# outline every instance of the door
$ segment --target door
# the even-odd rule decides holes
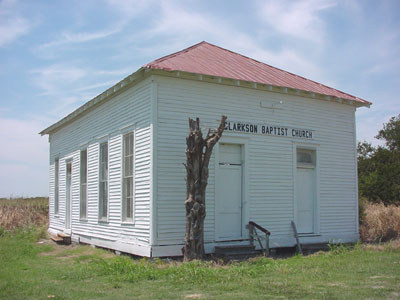
[[[242,238],[242,162],[241,145],[233,144],[220,144],[219,147],[218,184],[216,187],[216,239],[220,241],[223,240],[236,240]]]
[[[315,223],[316,190],[315,163],[315,155],[314,151],[306,150],[301,150],[297,152],[296,192],[297,206],[297,229],[299,234],[309,234],[314,233]]]
[[[66,211],[65,228],[70,230],[71,226],[71,182],[72,166],[72,162],[70,161],[66,163]]]

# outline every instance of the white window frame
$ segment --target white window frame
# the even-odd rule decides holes
[[[54,167],[54,213],[55,215],[59,215],[59,177],[60,173],[59,170],[60,164],[60,160],[58,156],[55,158]]]
[[[130,130],[125,131],[122,135],[122,141],[121,145],[122,149],[121,154],[121,193],[121,219],[123,224],[134,224],[135,220],[135,157],[136,151],[135,147],[136,141],[136,133],[134,129],[130,128]],[[132,176],[128,176],[132,178],[132,203],[131,212],[132,216],[131,218],[127,218],[126,204],[125,199],[126,195],[125,182],[126,177],[125,176],[125,136],[132,134],[133,141],[132,150]]]
[[[99,152],[98,159],[99,163],[98,168],[98,200],[99,198],[98,205],[98,218],[99,222],[108,222],[109,208],[109,143],[108,139],[103,141],[99,142]],[[102,180],[102,156],[101,147],[105,144],[106,144],[107,154],[107,169],[106,180]],[[107,201],[106,205],[107,209],[106,216],[103,216],[103,209],[102,211],[104,199],[101,197],[105,194],[102,194],[101,189],[101,184],[102,182],[106,182],[106,193]]]
[[[79,216],[80,220],[87,220],[88,208],[88,188],[87,190],[88,182],[88,150],[88,148],[81,149],[80,154],[80,197]],[[86,173],[86,180],[84,184],[82,181],[82,153],[86,151],[86,167],[85,165]],[[82,195],[83,187],[85,190],[85,214],[83,217],[82,212],[82,208],[83,200]]]

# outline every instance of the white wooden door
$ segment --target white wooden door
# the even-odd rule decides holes
[[[65,223],[65,227],[66,229],[70,229],[71,227],[71,180],[72,168],[72,164],[71,162],[67,162],[66,165],[66,213],[65,218],[66,216]]]
[[[305,168],[297,167],[296,187],[297,209],[297,232],[301,234],[314,233],[314,213],[316,197],[315,174],[315,168]]]
[[[241,145],[229,144],[220,144],[219,147],[218,181],[218,185],[216,188],[216,240],[236,240],[242,238],[242,168]]]

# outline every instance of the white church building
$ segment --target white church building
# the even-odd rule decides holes
[[[206,253],[213,253],[216,246],[249,244],[248,222],[253,222],[270,230],[270,248],[294,246],[296,242],[290,222],[295,221],[301,244],[358,241],[358,202],[355,112],[358,107],[370,106],[370,102],[211,44],[202,42],[182,51],[163,57],[144,66],[40,133],[49,136],[50,150],[50,180],[49,184],[50,218],[49,233],[54,234],[63,233],[71,236],[72,240],[142,256],[153,257],[182,255],[185,226],[186,171],[184,167],[188,118],[200,118],[204,134],[208,128],[216,128],[222,114],[228,117],[226,129],[212,156],[206,197],[205,246]]]

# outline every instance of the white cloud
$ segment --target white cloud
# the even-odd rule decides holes
[[[69,32],[64,32],[60,34],[60,37],[53,41],[44,44],[39,46],[37,50],[42,51],[48,48],[61,46],[67,44],[75,44],[89,42],[95,40],[106,38],[112,35],[121,31],[121,26],[117,26],[111,29],[101,31],[91,32],[79,32],[75,33]]]
[[[64,117],[73,111],[78,107],[86,102],[92,98],[93,94],[82,94],[78,96],[72,95],[61,95],[56,98],[56,100],[57,104],[52,106],[51,107],[47,112],[48,113],[55,119],[54,122],[56,119],[60,119]]]
[[[55,64],[46,67],[32,70],[31,73],[34,74],[33,80],[40,88],[44,90],[40,95],[54,95],[59,94],[63,92],[62,86],[66,87],[71,88],[71,84],[88,75],[88,70],[81,68],[75,67],[71,65],[59,64]]]
[[[100,75],[104,75],[121,76],[126,76],[136,70],[132,70],[129,68],[122,68],[124,69],[108,70],[101,70],[95,71],[95,74]]]
[[[335,1],[327,0],[304,0],[298,1],[280,0],[278,1],[268,1],[259,3],[261,7],[259,14],[260,19],[272,26],[276,31],[298,38],[316,42],[321,42],[324,37],[324,32],[322,18],[318,15],[322,12],[336,5]]]
[[[153,9],[157,8],[159,3],[158,1],[150,0],[106,0],[106,2],[110,7],[111,8],[117,11],[127,19],[130,19],[134,17],[138,14],[142,12],[152,6],[154,6]]]
[[[265,47],[262,42],[257,37],[256,32],[249,33],[245,32],[239,25],[232,23],[225,19],[205,13],[200,13],[196,9],[176,4],[174,1],[165,1],[160,3],[160,15],[148,30],[142,36],[160,37],[160,45],[149,47],[142,50],[148,53],[154,52],[154,56],[165,55],[177,51],[204,40],[250,57],[271,65],[277,67],[317,80],[323,78],[323,73],[319,67],[310,61],[310,56],[302,56],[301,52],[288,48],[272,51]],[[167,38],[169,43],[164,43]]]
[[[56,49],[61,46],[85,43],[97,40],[109,38],[111,36],[122,32],[129,22],[137,16],[153,5],[158,9],[158,2],[151,0],[105,0],[104,2],[108,5],[111,10],[118,13],[118,17],[114,19],[113,24],[109,26],[109,28],[91,32],[75,32],[65,31],[59,34],[59,37],[54,40],[39,46],[34,50],[41,52],[48,57],[54,57],[54,52],[51,52],[52,49]],[[127,36],[128,40],[133,36]]]
[[[38,54],[46,58],[53,58],[59,55],[58,49],[63,49],[67,46],[73,46],[77,44],[81,44],[108,38],[123,31],[124,29],[129,23],[134,18],[152,5],[157,4],[156,1],[148,0],[106,0],[104,1],[113,12],[117,12],[118,16],[107,28],[96,31],[89,32],[85,31],[80,32],[78,31],[73,32],[69,31],[64,31],[58,34],[58,36],[53,40],[38,46],[33,50]],[[82,20],[86,20],[87,16],[82,16]]]
[[[72,64],[56,64],[29,71],[32,75],[32,81],[39,87],[41,91],[37,96],[48,98],[47,107],[44,114],[53,121],[64,116],[95,96],[95,92],[88,93],[87,85],[92,79],[90,70],[85,68],[77,67]]]
[[[38,74],[44,77],[49,77],[54,78],[58,80],[62,79],[63,80],[75,81],[75,80],[79,79],[87,73],[84,69],[79,68],[71,66],[67,66],[62,64],[56,64],[40,69],[35,69],[30,72]]]
[[[184,6],[178,6],[172,2],[160,2],[161,13],[161,17],[155,20],[155,27],[149,32],[155,34],[162,33],[164,34],[169,32],[172,36],[176,33],[183,34],[190,34],[189,38],[193,38],[193,35],[197,33],[207,33],[216,32],[216,33],[224,27],[220,28],[218,23],[213,23],[217,20],[211,20],[212,18],[203,13],[203,14],[187,10],[184,9]],[[216,30],[217,27],[219,30]],[[212,21],[212,23],[208,22]]]
[[[74,92],[79,92],[96,89],[101,88],[105,88],[110,87],[116,83],[116,81],[104,81],[106,82],[102,82],[90,85],[86,85],[82,87],[75,89]]]
[[[68,64],[65,63],[61,64],[55,64],[29,71],[32,77],[32,81],[41,91],[37,96],[47,99],[45,115],[53,121],[66,115],[74,110],[120,80],[124,76],[129,74],[128,69],[124,68],[111,70],[98,70],[76,66],[72,63]]]
[[[116,55],[107,59],[132,61],[132,55],[156,58],[177,51],[204,40],[289,71],[320,81],[323,73],[317,65],[311,62],[311,57],[287,47],[272,51],[266,47],[258,37],[257,32],[245,32],[241,26],[228,19],[222,19],[216,15],[208,12],[200,11],[191,3],[184,5],[176,1],[128,1],[106,0],[110,7],[121,16],[117,24],[111,29],[88,33],[61,33],[62,39],[58,39],[43,46],[56,49],[63,43],[70,43],[73,47],[77,43],[109,38],[119,30],[124,31],[115,42]],[[89,100],[87,96],[96,96],[86,92],[91,91],[99,93],[101,88],[119,79],[136,70],[128,68],[121,70],[96,70],[96,68],[87,68],[75,67],[74,64],[58,63],[33,71],[34,81],[43,91],[42,95],[52,96],[52,98],[57,99],[57,112],[64,111],[85,100]],[[291,9],[298,7],[304,12],[309,10],[308,19],[303,27],[311,26],[314,17],[313,13],[329,7],[333,3],[316,4],[311,1],[304,1],[296,6],[292,4]],[[143,17],[148,13],[157,16],[137,33],[135,27],[135,18],[140,12]],[[311,9],[312,3],[317,7]],[[60,104],[65,100],[65,105]],[[156,8],[151,6],[157,4]],[[148,63],[144,61],[140,64]]]
[[[31,21],[26,18],[19,16],[16,10],[16,1],[2,1],[0,4],[0,48],[12,43],[22,36],[28,33],[33,25]]]
[[[95,70],[88,68],[77,67],[72,64],[67,65],[65,64],[54,64],[45,67],[32,70],[30,72],[33,76],[33,80],[39,88],[40,88],[44,91],[39,95],[59,95],[67,93],[71,93],[98,88],[98,87],[107,86],[114,84],[121,79],[121,78],[133,72],[126,68],[111,70]],[[109,80],[98,83],[100,77],[113,78],[117,78],[114,80]],[[93,81],[98,82],[93,84],[87,84]]]
[[[66,30],[61,32],[56,35],[55,39],[37,46],[32,50],[38,55],[47,59],[53,59],[59,56],[61,51],[67,48],[77,50],[77,45],[83,44],[87,44],[91,42],[106,39],[123,31],[124,29],[136,14],[142,12],[152,1],[137,0],[133,1],[127,0],[123,1],[115,0],[105,0],[106,3],[113,11],[119,13],[117,18],[108,17],[107,19],[111,19],[111,26],[108,22],[100,23],[99,30],[93,31],[78,31],[80,30],[70,31]],[[81,14],[80,18],[84,21],[79,25],[83,27],[89,24],[90,17]]]
[[[11,195],[19,196],[21,195],[26,196],[47,195],[48,191],[48,183],[47,179],[48,169],[48,145],[47,138],[39,136],[38,132],[42,130],[44,126],[42,122],[35,120],[20,120],[0,117],[0,138],[2,142],[0,149],[0,197],[7,197]]]

